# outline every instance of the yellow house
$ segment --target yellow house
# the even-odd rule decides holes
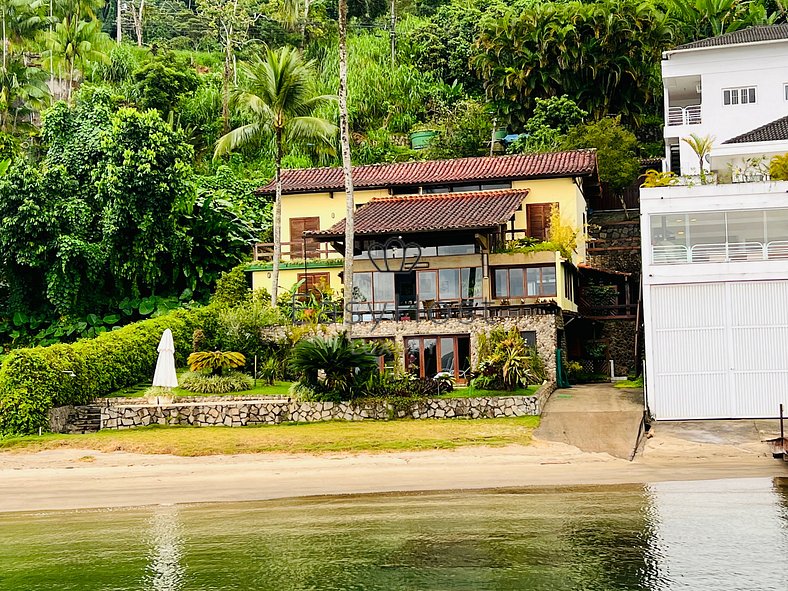
[[[406,366],[416,367],[423,376],[435,371],[451,371],[461,380],[473,357],[475,337],[493,322],[516,325],[530,341],[541,333],[540,354],[555,363],[555,350],[562,339],[563,315],[577,313],[577,268],[586,258],[585,232],[587,201],[600,191],[595,151],[582,150],[566,152],[414,162],[356,167],[353,172],[355,191],[354,297],[350,305],[358,322],[354,335],[372,326],[368,338],[402,338]],[[279,288],[288,289],[299,282],[304,293],[320,285],[341,293],[342,282],[345,200],[343,174],[339,167],[283,171],[282,228],[283,252]],[[550,241],[551,212],[557,207],[563,225],[578,232],[577,249],[562,254]],[[257,245],[255,262],[249,267],[254,287],[270,289],[270,245]],[[259,192],[272,194],[272,183]]]

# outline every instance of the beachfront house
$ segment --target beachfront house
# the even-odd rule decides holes
[[[354,283],[353,312],[355,337],[395,339],[405,353],[402,360],[408,370],[426,377],[446,370],[462,383],[474,361],[476,337],[494,325],[516,326],[529,343],[537,347],[551,375],[555,377],[556,349],[563,346],[564,318],[578,313],[577,290],[578,267],[585,258],[586,203],[600,191],[595,152],[582,150],[555,153],[471,158],[363,166],[353,169],[356,194]],[[341,291],[345,201],[343,174],[338,167],[284,171],[282,211],[283,259],[280,286],[285,289],[297,284],[305,294],[315,289]],[[254,263],[249,267],[254,288],[269,288],[272,245],[257,245]],[[568,250],[551,242],[550,226],[555,221],[577,233],[576,245]],[[260,191],[270,195],[274,188],[271,183]]]
[[[770,180],[768,164],[770,157],[788,152],[788,24],[770,27],[756,27],[680,47],[665,56],[666,145],[673,170],[690,173],[674,186],[641,188],[640,206],[643,272],[643,308],[646,354],[646,389],[649,412],[658,419],[775,417],[781,403],[788,407],[788,264],[788,182]],[[697,155],[673,154],[677,141],[697,128],[717,138],[710,155],[705,183],[693,176],[699,172]],[[684,114],[681,127],[670,119],[680,104]],[[677,98],[691,92],[697,86],[695,102]],[[703,98],[697,122],[688,107],[700,105]],[[676,65],[687,65],[683,83]],[[690,72],[697,74],[690,85]]]

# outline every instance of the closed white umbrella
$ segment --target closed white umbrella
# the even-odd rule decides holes
[[[175,365],[174,353],[175,351],[173,337],[170,329],[166,329],[163,334],[158,349],[159,354],[153,380],[152,386],[156,387],[171,388],[178,387],[178,383]]]

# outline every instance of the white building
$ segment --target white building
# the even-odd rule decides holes
[[[759,158],[766,162],[773,155],[786,152],[779,146],[788,125],[788,76],[788,24],[750,28],[680,46],[663,54],[662,69],[665,117],[664,135],[666,146],[667,169],[682,175],[699,175],[699,158],[683,140],[691,134],[714,137],[713,150],[705,168],[713,170],[722,178],[763,178],[764,167],[759,165]]]
[[[646,354],[646,389],[649,411],[657,419],[777,417],[780,402],[788,408],[788,182],[759,182],[751,183],[641,189],[641,221],[643,269],[643,307]]]
[[[692,134],[716,137],[706,168],[717,174],[716,184],[662,187],[641,189],[640,206],[643,272],[643,309],[646,355],[646,393],[649,412],[657,419],[777,417],[780,403],[788,407],[788,181],[769,182],[767,165],[772,156],[788,153],[788,25],[752,28],[687,45],[666,53],[663,68],[666,118],[665,135],[667,155],[674,173],[699,174],[697,155],[680,139]]]

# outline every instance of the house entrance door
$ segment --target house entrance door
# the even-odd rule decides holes
[[[411,337],[405,338],[406,371],[423,378],[430,378],[441,372],[447,372],[454,376],[455,380],[459,383],[465,383],[470,365],[470,337],[466,335],[453,335],[449,336],[431,336]]]

